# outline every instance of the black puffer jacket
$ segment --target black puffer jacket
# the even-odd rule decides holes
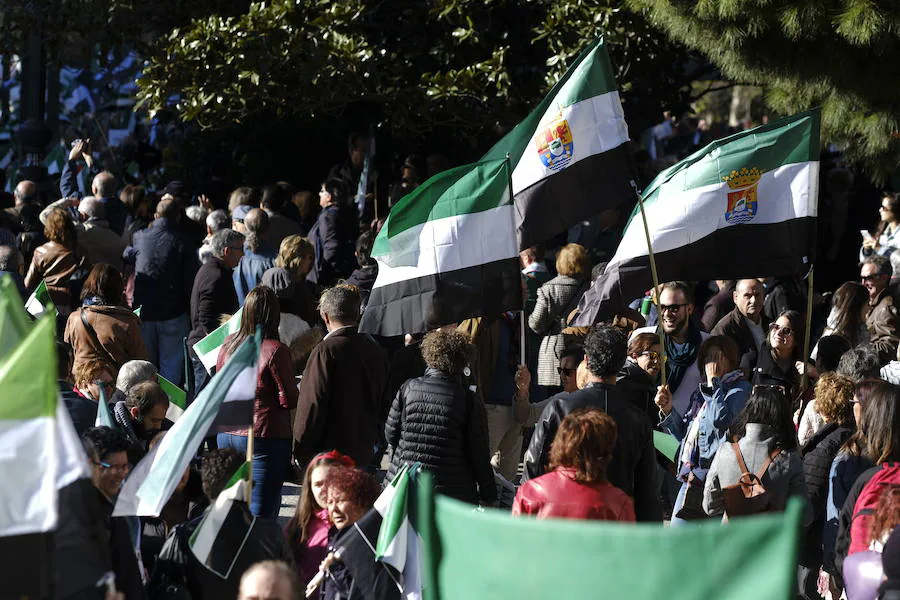
[[[839,449],[852,433],[851,430],[834,423],[827,423],[802,447],[801,451],[808,497],[813,510],[813,522],[808,529],[801,544],[800,555],[800,564],[812,568],[821,566],[823,553],[822,544],[823,528],[826,518],[826,503],[828,494],[829,476],[831,465]]]
[[[490,458],[486,415],[483,403],[465,388],[461,379],[428,367],[425,376],[410,380],[402,385],[392,404],[385,428],[385,439],[394,449],[387,477],[388,482],[403,464],[418,462],[433,475],[437,492],[468,502],[492,503],[497,498]]]

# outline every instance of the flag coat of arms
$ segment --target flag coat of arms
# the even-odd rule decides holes
[[[509,191],[509,163],[505,158],[461,166],[438,174],[404,197],[395,205],[375,241],[372,254],[379,266],[378,274],[360,324],[360,331],[386,336],[422,332],[472,317],[498,314],[521,308],[521,279],[515,233],[515,210]]]
[[[658,175],[645,191],[644,205],[659,281],[687,280],[738,279],[806,271],[815,257],[820,141],[820,112],[809,111],[715,141]],[[647,240],[639,207],[635,209],[614,257],[580,302],[576,325],[588,325],[608,317],[652,287]]]
[[[547,95],[529,115],[485,154],[482,160],[495,160],[510,156],[519,248],[524,249],[548,240],[578,223],[596,216],[604,210],[616,207],[621,203],[633,201],[632,172],[627,146],[629,135],[611,63],[603,39],[598,38],[585,49]]]

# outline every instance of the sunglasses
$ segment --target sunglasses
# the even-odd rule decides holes
[[[776,333],[780,333],[785,336],[789,336],[793,334],[794,330],[789,326],[781,326],[776,323],[772,323],[769,328],[772,332]]]
[[[669,305],[659,305],[659,313],[675,313],[679,312],[681,308],[686,306],[689,304],[673,304]]]
[[[557,370],[558,374],[565,377],[569,377],[575,374],[577,370],[575,369],[558,367]]]
[[[660,353],[656,351],[643,351],[638,354],[638,356],[647,356],[653,362],[659,362],[660,358]]]
[[[862,276],[860,278],[861,282],[865,283],[866,282],[873,282],[883,277],[886,277],[886,275],[880,274],[874,274],[876,275]]]

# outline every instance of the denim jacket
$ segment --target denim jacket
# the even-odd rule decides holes
[[[704,384],[699,385],[700,394],[683,416],[675,408],[660,422],[660,427],[684,443],[691,421],[695,418],[699,419],[699,434],[697,444],[699,451],[699,464],[694,466],[705,470],[709,468],[716,453],[729,428],[748,400],[751,389],[751,384],[742,378],[730,381],[714,378],[711,386]]]

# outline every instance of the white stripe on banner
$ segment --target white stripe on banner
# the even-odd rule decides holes
[[[517,194],[539,181],[563,170],[572,164],[594,155],[614,149],[629,140],[628,131],[618,92],[614,91],[587,99],[561,109],[552,105],[542,118],[535,134],[537,136],[546,128],[553,128],[563,121],[566,121],[572,140],[571,144],[572,158],[563,166],[552,170],[543,163],[534,138],[528,144],[512,175],[513,191]]]
[[[688,168],[659,189],[659,196],[647,206],[646,214],[655,252],[663,252],[690,245],[720,229],[737,225],[726,222],[725,217],[730,189],[725,183],[684,190],[683,175],[690,172]],[[763,174],[757,185],[757,213],[747,224],[773,224],[797,218],[817,216],[816,204],[819,166],[819,162],[806,162],[786,165]],[[617,250],[607,269],[633,258],[647,255],[647,241],[640,216],[636,215],[627,229]]]
[[[254,399],[256,395],[257,381],[257,368],[255,364],[242,370],[236,377],[227,391],[223,404],[232,401],[246,401],[249,399]]]
[[[391,240],[392,251],[390,258],[393,266],[389,266],[378,257],[379,269],[374,288],[429,275],[477,266],[499,260],[517,257],[518,251],[514,226],[515,205],[507,204],[487,211],[453,216],[429,221],[400,233]]]
[[[0,470],[4,483],[0,487],[0,537],[45,532],[53,529],[57,521],[56,490],[57,460],[57,441],[54,419],[50,417],[38,417],[26,420],[0,420]]]

